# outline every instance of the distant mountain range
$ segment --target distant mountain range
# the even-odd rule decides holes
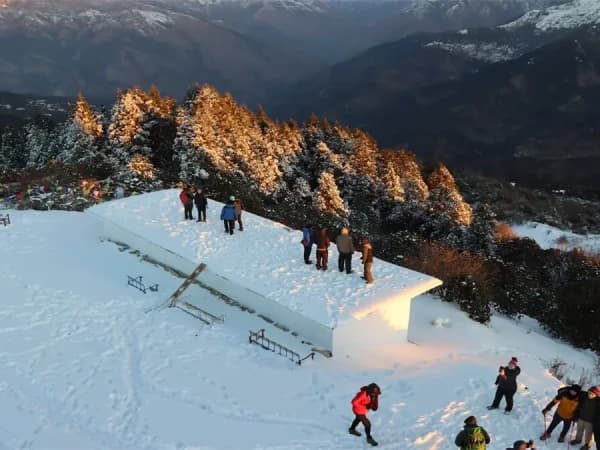
[[[535,185],[561,186],[590,185],[600,187],[600,170],[596,170],[600,156],[600,114],[597,106],[600,99],[600,1],[576,0],[570,3],[532,12],[504,26],[444,33],[423,33],[373,48],[350,60],[339,64],[295,86],[285,97],[279,96],[271,101],[270,108],[280,118],[292,116],[302,120],[312,112],[370,131],[382,145],[393,147],[406,146],[428,161],[442,160],[456,167],[468,167]]]
[[[521,16],[527,11],[565,0],[484,0],[476,0],[204,0],[0,0],[0,90],[72,97],[80,91],[97,98],[113,98],[116,89],[138,84],[145,88],[154,83],[165,93],[179,97],[195,82],[207,82],[254,106],[263,101],[268,93],[277,92],[323,69],[329,63],[343,60],[379,43],[398,39],[416,31],[438,31],[466,27],[495,25]]]

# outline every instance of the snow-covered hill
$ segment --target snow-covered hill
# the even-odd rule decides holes
[[[558,29],[573,29],[588,25],[596,24],[600,23],[600,3],[596,0],[571,0],[570,2],[560,5],[554,6],[544,9],[531,10],[519,19],[504,26],[506,28],[516,28],[524,26],[533,26],[537,29],[544,31],[548,31]]]
[[[542,428],[541,410],[560,384],[547,373],[549,362],[558,358],[571,365],[573,374],[592,369],[593,356],[546,337],[532,321],[516,322],[496,316],[488,327],[472,322],[452,305],[429,296],[416,299],[412,314],[411,344],[392,339],[386,348],[370,348],[365,353],[327,359],[320,357],[300,367],[248,343],[247,331],[257,325],[251,315],[232,309],[224,325],[209,327],[175,309],[145,313],[150,307],[162,302],[182,281],[108,242],[99,241],[93,219],[82,213],[10,211],[13,224],[0,229],[0,384],[0,448],[5,449],[277,449],[282,450],[367,448],[363,440],[346,433],[352,417],[349,401],[360,386],[375,381],[383,388],[379,411],[370,413],[374,435],[383,449],[450,450],[466,416],[474,414],[493,437],[490,449],[504,449],[517,439],[537,438]],[[510,416],[484,409],[492,399],[497,368],[515,354],[523,369],[514,413]],[[159,283],[159,292],[144,294],[126,285],[126,275],[142,276],[146,283]],[[202,227],[221,227],[221,223],[180,223],[192,234]],[[550,443],[548,450],[563,449],[565,444]],[[244,252],[244,235],[239,235],[240,252]],[[271,255],[256,253],[258,259]]]

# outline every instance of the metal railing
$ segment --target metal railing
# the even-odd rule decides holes
[[[253,343],[260,346],[265,350],[269,350],[289,359],[299,365],[309,358],[314,359],[315,353],[313,352],[302,358],[300,354],[266,337],[264,328],[255,332],[251,331],[249,333],[249,344]]]
[[[1,223],[5,226],[9,225],[11,223],[9,214],[0,214],[0,223]]]
[[[150,285],[152,286],[146,286],[143,282],[141,274],[140,276],[136,277],[134,277],[128,276],[128,280],[127,284],[139,290],[145,294],[147,293],[147,288],[151,291],[156,292],[158,291],[158,284]]]

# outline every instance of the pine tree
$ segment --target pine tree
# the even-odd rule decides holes
[[[429,201],[433,210],[447,215],[454,221],[463,225],[471,225],[473,218],[473,213],[471,207],[464,200],[462,196],[459,192],[453,177],[447,168],[441,163],[429,176],[427,182],[430,189],[430,194]]]
[[[56,145],[53,125],[47,121],[37,117],[34,121],[25,126],[25,152],[27,156],[26,168],[43,169],[49,161],[55,158],[58,152]]]
[[[320,175],[318,188],[315,194],[314,201],[314,205],[319,211],[337,214],[344,214],[346,210],[334,177],[330,172],[324,172]]]
[[[383,180],[386,190],[387,194],[391,200],[401,202],[405,200],[405,194],[400,177],[396,173],[393,164],[389,161],[387,165],[387,170],[384,175]]]

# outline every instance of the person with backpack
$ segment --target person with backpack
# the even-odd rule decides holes
[[[367,386],[363,386],[360,390],[354,397],[351,402],[353,412],[355,417],[349,429],[349,433],[356,436],[361,436],[361,433],[355,430],[359,423],[363,424],[365,430],[367,443],[373,446],[377,446],[378,442],[373,439],[371,435],[371,424],[366,415],[369,409],[376,411],[378,408],[378,398],[382,391],[376,383],[372,383]]]
[[[226,234],[228,232],[231,236],[234,233],[236,217],[237,217],[236,212],[234,201],[235,201],[235,197],[232,195],[224,206],[223,206],[220,217],[222,221],[223,220]]]
[[[198,217],[197,222],[206,222],[206,217],[207,199],[204,192],[204,189],[199,189],[196,193],[194,197],[194,202],[196,206],[197,210]]]
[[[558,441],[560,443],[564,442],[566,435],[570,428],[573,421],[577,416],[579,403],[579,396],[581,389],[580,385],[575,384],[570,386],[564,387],[558,390],[556,397],[541,411],[545,416],[555,405],[559,405],[550,424],[543,434],[540,436],[540,440],[546,440],[550,437],[553,430],[562,422],[563,426]]]
[[[583,439],[584,444],[581,448],[581,450],[588,450],[592,448],[594,426],[592,426],[599,403],[598,396],[600,396],[600,387],[595,386],[590,388],[587,392],[581,392],[579,400],[578,411],[577,430],[575,439],[570,441],[570,445],[576,445],[581,444]]]
[[[312,264],[312,261],[310,260],[310,256],[314,242],[314,236],[312,226],[312,224],[306,224],[303,228],[302,233],[303,231],[303,237],[301,243],[304,248],[304,260],[305,264]]]
[[[352,238],[349,234],[349,228],[343,227],[339,235],[336,240],[336,244],[338,251],[339,255],[338,260],[338,267],[340,272],[343,272],[345,268],[347,274],[352,273],[351,263],[354,250],[354,246]]]
[[[485,429],[477,424],[476,417],[470,416],[464,420],[464,429],[458,433],[455,439],[455,445],[459,447],[462,450],[486,450],[487,446],[491,441],[490,437]]]
[[[505,449],[508,450],[535,450],[535,444],[533,440],[528,441],[528,442],[521,440],[519,440],[514,443],[512,447],[508,448]]]
[[[505,397],[506,403],[505,414],[510,414],[513,407],[513,398],[517,390],[517,383],[516,379],[521,370],[518,365],[518,359],[513,356],[507,366],[499,368],[499,373],[496,379],[495,383],[497,386],[495,397],[491,405],[486,408],[489,410],[498,409],[502,398]]]
[[[316,253],[316,266],[317,270],[321,270],[325,271],[328,267],[328,249],[330,245],[330,240],[328,235],[328,231],[326,227],[321,227],[316,237],[317,250]]]
[[[181,202],[184,207],[184,212],[185,220],[193,220],[192,212],[193,208],[193,196],[190,190],[187,186],[182,189],[180,193],[179,198]]]

